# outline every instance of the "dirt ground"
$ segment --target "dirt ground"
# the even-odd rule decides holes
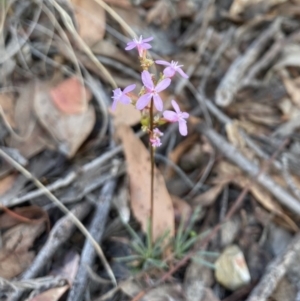
[[[106,300],[157,301],[300,301],[300,0],[0,0],[0,230],[0,300],[19,301],[102,301]],[[138,108],[147,93],[154,98],[144,108]],[[155,93],[159,93],[164,109],[160,111]],[[153,124],[159,128],[154,136]]]

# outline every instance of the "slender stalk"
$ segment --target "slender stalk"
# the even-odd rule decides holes
[[[153,227],[154,207],[154,148],[150,142],[150,147],[151,167],[151,176],[150,195],[150,203],[151,201],[150,210],[150,245],[152,248],[153,242]],[[150,109],[150,124],[151,136],[153,133],[153,99],[151,100]]]

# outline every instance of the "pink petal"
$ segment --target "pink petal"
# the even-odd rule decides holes
[[[156,60],[155,63],[161,65],[170,66],[170,63],[166,61],[160,60]]]
[[[111,107],[112,111],[115,111],[117,103],[118,102],[117,99],[114,99],[113,103]]]
[[[153,131],[153,133],[154,133],[159,136],[163,136],[163,133],[157,128],[156,127]]]
[[[119,100],[121,103],[126,104],[130,104],[131,103],[131,99],[126,95],[122,95]]]
[[[162,111],[163,109],[163,103],[161,97],[159,95],[155,95],[153,96],[154,102],[154,104],[156,108],[158,111]]]
[[[171,101],[173,107],[176,112],[176,113],[180,113],[181,112],[179,107],[176,101],[174,100]]]
[[[182,115],[183,118],[187,119],[189,116],[189,114],[185,112],[183,112]]]
[[[153,37],[148,37],[150,38],[143,39],[142,42],[145,43],[143,42],[148,42],[153,40]]]
[[[126,49],[125,47],[125,50],[130,50],[138,46],[133,42],[130,42],[133,44],[129,44],[128,42]]]
[[[169,67],[165,68],[163,72],[166,77],[173,77],[175,74],[175,69],[172,67]]]
[[[142,81],[145,87],[150,90],[153,90],[154,86],[152,79],[152,78],[149,72],[145,70],[145,71],[142,72]]]
[[[121,89],[119,88],[117,88],[113,90],[114,97],[117,95],[121,95],[122,93]]]
[[[145,49],[149,49],[153,47],[151,45],[147,43],[144,43],[140,45],[141,47],[141,48]]]
[[[134,41],[129,41],[127,44],[127,46],[135,45],[136,47],[137,43],[137,42],[133,40]]]
[[[172,111],[167,110],[163,112],[163,117],[167,120],[171,122],[176,122],[178,121],[178,117],[176,113]]]
[[[160,138],[157,137],[153,139],[151,137],[150,142],[151,142],[153,147],[157,147],[161,146],[161,142]]]
[[[170,84],[171,83],[171,79],[168,78],[164,79],[156,85],[155,91],[159,93],[160,92],[167,88]]]
[[[189,76],[180,68],[179,67],[176,71],[184,78],[189,78]]]
[[[137,85],[133,84],[128,86],[123,90],[124,95],[126,93],[128,93],[134,90],[136,86]]]
[[[151,95],[152,94],[149,93],[145,94],[139,98],[136,104],[136,108],[139,110],[141,110],[145,108],[149,103],[151,99]]]
[[[179,122],[179,131],[182,136],[186,136],[187,134],[187,125],[186,121],[182,120],[180,121]]]

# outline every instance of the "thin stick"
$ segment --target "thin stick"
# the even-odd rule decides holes
[[[154,232],[153,230],[154,206],[154,147],[153,147],[150,142],[150,147],[151,167],[151,179],[150,192],[151,204],[150,211],[151,209],[150,216],[150,240],[150,244],[151,248],[153,244],[153,240],[152,236]],[[151,135],[153,135],[153,99],[151,99],[150,110],[150,127]]]
[[[109,276],[114,284],[117,285],[117,281],[116,280],[113,272],[101,248],[85,227],[78,218],[63,205],[45,186],[28,171],[12,158],[8,155],[0,148],[0,156],[3,158],[16,169],[28,179],[32,181],[38,188],[42,190],[47,197],[63,212],[69,215],[73,222],[85,237],[90,240],[91,244],[93,245],[103,264]]]

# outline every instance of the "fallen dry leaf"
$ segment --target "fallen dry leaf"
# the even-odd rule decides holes
[[[198,134],[194,134],[189,136],[180,143],[177,146],[172,152],[170,152],[168,156],[171,161],[175,164],[178,164],[179,161],[182,156],[190,147],[194,145],[195,141],[196,141],[199,139],[199,135]],[[169,166],[167,174],[167,178],[171,178],[174,173],[174,169],[170,167]]]
[[[35,255],[33,251],[24,252],[19,254],[14,254],[12,251],[10,252],[0,250],[0,277],[7,279],[10,279],[18,275],[28,268],[33,260]]]
[[[18,275],[24,271],[31,263],[34,257],[35,253],[32,251],[30,251],[36,238],[40,236],[44,232],[46,228],[47,218],[45,214],[44,218],[39,219],[35,222],[29,223],[22,223],[15,226],[6,231],[2,236],[2,247],[0,250],[0,276],[6,279],[10,279]]]
[[[69,114],[67,115],[58,110],[54,104],[46,89],[41,86],[34,100],[34,107],[36,114],[44,128],[49,132],[56,142],[60,151],[70,158],[74,156],[76,152],[90,133],[93,128],[96,118],[94,109],[90,104],[87,109],[87,110],[79,114]]]
[[[275,201],[271,195],[265,190],[259,186],[257,185],[253,185],[249,188],[252,194],[259,202],[261,204],[268,210],[273,213],[274,213],[278,216],[288,225],[290,229],[297,232],[299,229],[298,227],[292,219],[287,215],[286,215],[280,207],[276,205]]]
[[[81,38],[85,41],[88,46],[91,46],[104,37],[105,31],[105,26],[106,22],[105,13],[104,9],[94,0],[71,0],[72,4],[74,5],[75,15],[78,25],[78,31]]]
[[[2,237],[3,247],[5,250],[9,250],[13,252],[19,253],[23,251],[27,251],[28,249],[32,247],[34,241],[46,228],[46,224],[48,221],[46,214],[44,217],[30,223],[21,223],[13,227],[6,231]]]
[[[18,175],[12,174],[5,177],[0,180],[0,196],[4,195],[13,185]],[[0,221],[1,223],[1,219]]]
[[[55,145],[49,134],[37,123],[36,122],[33,129],[30,134],[26,139],[25,141],[17,139],[16,139],[12,137],[9,139],[8,144],[10,147],[18,149],[18,150],[22,156],[29,159],[30,158],[39,153],[45,149],[55,149]]]
[[[185,201],[178,197],[174,195],[171,195],[171,196],[173,203],[175,215],[175,219],[179,221],[182,220],[185,222],[187,222],[192,214],[192,209],[190,205]]]
[[[56,287],[48,290],[28,300],[31,301],[58,301],[62,296],[69,288],[69,285],[65,285],[61,287]]]
[[[32,222],[35,223],[39,223],[43,221],[47,221],[48,223],[48,216],[46,212],[38,206],[34,206],[18,207],[12,210],[4,207],[0,206],[0,210],[1,209],[6,212],[4,213],[0,216],[0,229],[3,229],[11,227],[24,222],[26,219],[28,223]],[[22,222],[22,218],[24,219]]]
[[[53,101],[57,108],[61,111],[66,114],[78,114],[82,113],[86,111],[88,107],[88,103],[92,96],[89,90],[83,86],[82,82],[80,81],[78,77],[72,77],[65,80],[61,83],[55,87],[51,89],[50,94]]]
[[[114,112],[112,112],[112,113],[114,117],[114,121],[115,125],[121,124],[125,124],[129,126],[131,126],[135,125],[140,122],[141,118],[141,114],[134,106],[130,105],[126,105],[119,102]]]
[[[134,134],[131,128],[125,125],[119,125],[117,128],[117,136],[121,139],[124,149],[127,165],[127,170],[130,181],[130,199],[133,212],[136,218],[142,225],[142,229],[146,232],[150,213],[150,187],[151,177],[150,156],[149,152],[143,144]],[[153,241],[164,234],[169,229],[171,238],[174,234],[174,212],[171,198],[168,192],[163,178],[159,171],[155,167],[154,180],[154,198],[153,235]]]
[[[193,198],[191,202],[194,207],[199,205],[203,207],[206,207],[212,205],[216,200],[218,196],[219,196],[223,189],[226,184],[225,181],[224,183],[218,184],[211,188],[205,192],[196,196],[197,197]]]
[[[30,82],[19,89],[21,95],[17,98],[16,102],[14,114],[14,118],[16,125],[16,131],[18,134],[18,136],[11,135],[7,140],[7,145],[12,148],[18,149],[22,156],[26,158],[30,158],[43,150],[47,147],[51,147],[51,138],[44,130],[37,121],[34,112],[33,105],[34,99],[36,95],[38,83],[34,81]]]

